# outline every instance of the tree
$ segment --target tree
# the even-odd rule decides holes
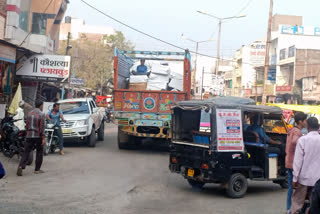
[[[72,58],[71,66],[70,69],[74,68],[75,76],[78,78],[82,78],[85,82],[85,86],[93,89],[97,89],[104,85],[107,79],[112,80],[114,48],[132,50],[133,46],[131,42],[127,41],[122,32],[118,31],[112,35],[106,35],[101,38],[101,40],[89,40],[85,34],[82,34],[78,40],[70,40],[70,44],[72,48],[69,52]],[[65,55],[67,41],[61,41],[58,54]]]

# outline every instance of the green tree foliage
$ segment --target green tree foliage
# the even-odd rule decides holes
[[[116,31],[116,33],[112,35],[105,35],[101,40],[97,39],[93,40],[87,38],[83,33],[78,40],[70,40],[70,44],[73,48],[69,52],[69,54],[72,58],[71,69],[75,74],[76,78],[82,78],[85,82],[85,86],[93,89],[97,89],[101,87],[101,84],[105,85],[107,80],[113,83],[113,65],[114,49],[115,47],[120,49],[127,50],[133,50],[134,46],[128,41],[120,31]],[[60,41],[60,45],[58,53],[61,55],[65,55],[67,43],[67,41]]]

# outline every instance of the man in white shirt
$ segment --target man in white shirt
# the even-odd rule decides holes
[[[12,118],[15,120],[19,120],[16,122],[14,122],[14,124],[20,131],[25,130],[24,113],[24,106],[25,102],[23,100],[19,102],[19,106],[15,113],[15,116]]]
[[[295,153],[293,165],[293,181],[292,185],[294,192],[292,197],[292,201],[291,214],[298,214],[298,210],[303,206],[305,199],[307,195],[311,196],[311,189],[320,178],[320,145],[319,124],[317,118],[311,117],[307,120],[307,124],[309,133],[306,135],[298,139],[296,148]]]

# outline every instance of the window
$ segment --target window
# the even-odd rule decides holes
[[[287,58],[286,57],[286,49],[281,49],[280,52],[280,60]]]
[[[89,109],[87,103],[88,102],[68,102],[66,103],[61,103],[60,105],[60,109],[63,113],[64,114],[78,114],[89,113]]]
[[[291,46],[290,48],[289,46],[288,57],[294,57],[295,55],[295,46]]]
[[[23,30],[27,32],[30,30],[28,30],[29,16],[31,4],[31,0],[24,0],[22,1],[21,1],[20,5],[19,22],[19,27]]]
[[[46,14],[37,13],[33,13],[32,22],[32,33],[35,34],[46,35],[47,25],[47,18]]]

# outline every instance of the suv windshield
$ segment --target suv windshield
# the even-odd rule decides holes
[[[64,114],[81,114],[85,113],[89,114],[89,108],[87,102],[83,101],[84,102],[73,102],[61,103],[60,105],[60,109],[63,113]]]

